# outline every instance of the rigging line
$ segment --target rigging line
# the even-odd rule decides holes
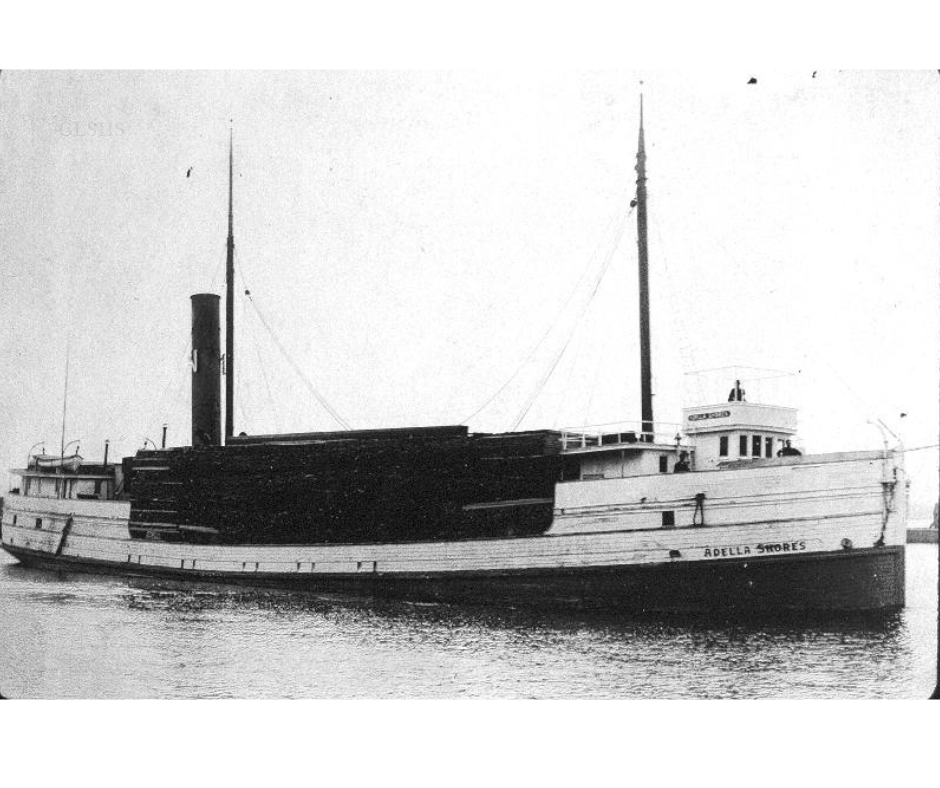
[[[548,371],[539,382],[522,411],[513,424],[509,431],[514,431],[526,416],[554,371],[565,352],[583,316],[591,304],[610,265],[624,233],[631,212],[627,212],[624,216],[608,255],[598,276],[590,296],[582,308],[575,321],[573,327],[560,351],[555,357],[551,366]]]
[[[323,408],[343,429],[352,429],[350,424],[346,422],[306,376],[301,369],[293,360],[270,325],[265,318],[258,304],[251,293],[244,276],[243,267],[237,249],[235,255],[238,265],[236,266],[244,288],[245,295],[262,323],[271,336],[279,350]]]
[[[107,411],[109,424],[113,425],[125,420],[129,413],[133,412],[140,420],[149,424],[149,420],[155,414],[167,413],[166,406],[167,398],[173,385],[177,380],[173,373],[178,368],[178,364],[187,369],[191,359],[188,353],[184,356],[182,350],[180,353],[171,355],[174,360],[171,371],[166,375],[166,383],[155,405],[146,404],[154,400],[142,401],[137,390],[132,390],[126,393],[119,399],[108,404],[104,401],[99,405]],[[126,432],[115,435],[112,431],[111,436],[112,447],[116,447],[117,443],[127,438]],[[174,409],[186,378],[184,374],[179,380],[176,396],[170,411]],[[115,413],[122,414],[123,419],[115,418]]]
[[[688,316],[692,313],[686,290],[675,282],[672,270],[669,265],[667,252],[658,223],[654,223],[653,228],[658,242],[664,275],[662,279],[668,302],[677,303],[678,308],[674,310],[678,315],[679,341],[678,345],[680,362],[686,371],[694,369],[697,364],[697,346],[693,348]],[[684,397],[693,393],[697,401],[705,401],[707,397],[704,382],[701,377],[691,379],[683,377],[684,389],[681,393]]]
[[[347,430],[351,429],[350,424],[344,420],[307,377],[303,371],[290,355],[263,315],[253,297],[249,293],[248,298],[259,318],[281,353],[297,374],[310,392],[327,412],[342,428]]]
[[[654,223],[654,229],[659,246],[659,252],[663,263],[662,268],[665,274],[664,281],[668,290],[668,299],[675,301],[680,301],[678,312],[679,329],[681,334],[679,347],[683,362],[690,368],[695,367],[690,341],[691,333],[688,326],[688,300],[683,289],[674,287],[673,277],[668,261],[668,257],[658,224]]]
[[[279,414],[277,406],[271,391],[269,380],[258,340],[255,332],[250,332],[258,360],[268,397],[271,410],[275,418],[275,427],[278,433],[281,430]],[[245,303],[243,299],[242,303]]]
[[[251,401],[253,394],[250,382],[250,375],[245,374],[248,366],[245,362],[245,356],[242,354],[239,369],[240,373],[238,382],[238,386],[233,399],[238,401],[238,408],[244,421],[246,429],[254,431],[250,424],[245,408],[245,400]],[[236,302],[240,311],[236,325],[244,327],[247,320],[247,307],[244,299],[239,299],[233,302],[233,312],[235,309]],[[240,333],[244,336],[244,330]]]
[[[191,355],[187,348],[190,342],[190,338],[186,338],[183,342],[177,344],[179,351],[171,354],[172,364],[171,372],[179,370],[190,365],[191,359]],[[168,374],[165,385],[154,409],[157,413],[161,412],[166,406],[166,399],[170,392],[172,387],[177,381],[176,377],[172,374]]]
[[[176,388],[176,393],[173,398],[173,402],[163,412],[163,418],[158,421],[156,425],[160,429],[165,423],[168,427],[172,423],[171,416],[176,410],[176,407],[182,397],[183,391],[188,375],[184,373],[179,376],[179,382]]]
[[[552,364],[548,371],[541,379],[527,401],[522,412],[511,427],[511,431],[516,429],[527,414],[554,372],[558,364],[565,353],[571,341],[581,326],[581,321],[591,304],[599,289],[601,283],[613,259],[614,254],[619,246],[629,218],[630,212],[623,216],[623,221],[619,228],[604,264],[595,281],[594,288],[578,315],[564,344],[554,359]]]
[[[275,427],[278,432],[282,431],[278,408],[272,393],[267,372],[257,337],[252,331],[252,338],[253,342],[259,362],[265,387],[269,400],[270,407],[275,419]]]
[[[555,327],[559,319],[572,300],[591,269],[591,265],[601,248],[601,241],[592,253],[574,286],[566,299],[539,339],[516,369],[497,391],[469,416],[460,423],[466,424],[499,396],[532,358]],[[623,212],[618,210],[608,222],[602,237],[609,233]],[[631,206],[628,210],[628,217],[633,210]]]
[[[562,380],[566,383],[577,378],[578,365],[582,360],[580,353],[583,344],[586,330],[577,332],[577,338],[572,348],[572,352],[568,354],[567,367],[561,365]],[[563,385],[561,390],[557,398],[557,401],[551,421],[551,428],[554,429],[559,422],[563,409],[568,401],[567,392],[567,385]]]
[[[65,438],[66,430],[66,414],[68,394],[69,366],[70,357],[71,331],[67,331],[66,342],[66,351],[65,374],[63,399],[62,420],[61,445],[61,451],[60,456],[64,457]],[[57,493],[59,484],[56,481],[56,487]]]
[[[585,379],[586,375],[591,374],[596,385],[601,365],[602,355],[596,352],[596,343],[590,345],[590,339],[595,325],[599,319],[600,305],[586,315],[585,321],[576,328],[571,350],[567,355],[570,360],[566,369],[564,364],[560,363],[558,373],[564,382],[561,388],[558,405],[552,423],[553,430],[559,425],[563,407],[572,400],[567,395],[570,388],[570,381]],[[592,358],[589,351],[587,356],[581,354],[586,342],[595,353],[593,357],[594,364],[592,372],[591,362]],[[588,407],[584,410],[589,411],[590,405],[593,401],[593,387],[588,399]],[[584,416],[579,423],[586,424]]]
[[[171,424],[170,415],[175,411],[181,397],[188,374],[188,368],[184,368],[179,376],[176,392],[173,400],[169,407],[164,412],[164,416],[160,424]]]
[[[245,410],[244,405],[244,401],[245,397],[238,397],[238,406],[244,421],[243,422],[248,429],[254,431],[249,418]]]
[[[810,342],[805,327],[797,321],[794,325],[802,338],[801,344],[804,349],[804,357],[814,361],[820,362],[828,369],[847,392],[851,394],[862,408],[864,413],[868,415],[876,413],[876,409],[853,389],[846,382],[826,357],[808,352],[805,348],[814,347],[814,343]],[[711,228],[704,228],[737,269],[746,277],[747,273],[744,267],[730,252]]]
[[[842,376],[821,347],[817,337],[809,337],[809,327],[800,321],[791,321],[791,325],[799,334],[803,351],[803,358],[811,362],[815,362],[827,368],[838,382],[856,401],[861,408],[863,414],[867,417],[877,418],[879,411],[871,402],[863,398]]]
[[[760,377],[749,377],[748,380],[752,382],[764,380],[772,380],[787,377],[791,377],[797,374],[792,371],[782,370],[771,368],[754,367],[742,365],[731,365],[726,366],[695,370],[691,370],[683,374],[691,376],[700,375],[744,369],[752,370],[756,372],[771,372],[776,374]]]
[[[574,297],[590,269],[595,256],[600,248],[596,248],[568,296],[540,338],[506,381],[482,404],[472,413],[459,423],[466,424],[496,399],[509,385],[532,358],[555,327],[559,319]],[[619,216],[624,216],[623,211],[618,211],[611,219],[604,231],[604,235],[608,234]],[[635,207],[631,206],[625,214],[624,221],[632,215]],[[622,234],[621,228],[617,241]]]
[[[580,379],[578,372],[579,366],[583,361],[581,353],[586,336],[590,334],[591,320],[595,313],[591,314],[580,330],[576,331],[576,338],[572,347],[572,352],[568,354],[568,361],[567,370],[563,364],[560,369],[565,384],[573,380]],[[567,395],[568,385],[563,385],[551,423],[553,430],[561,420],[562,410],[570,399]]]
[[[214,290],[216,282],[219,277],[220,272],[223,270],[226,260],[227,250],[223,249],[220,256],[220,260],[213,274],[208,290],[208,292],[212,292]]]
[[[588,419],[593,402],[602,365],[601,363],[602,359],[600,355],[598,355],[595,364],[594,373],[589,396],[582,417],[582,423],[585,424],[589,423]]]
[[[138,390],[132,390],[117,399],[109,399],[110,405],[103,401],[99,406],[106,409],[111,424],[116,424],[119,420],[115,418],[114,413],[125,415],[132,407],[136,413],[150,412],[160,414],[164,409],[167,397],[175,381],[172,372],[166,375],[166,383],[159,396],[155,401],[150,397],[142,399]],[[163,322],[166,312],[160,312],[157,316],[143,322],[137,332],[137,336],[147,338],[158,334],[175,336],[174,324],[168,328]],[[179,345],[179,353],[171,354],[173,369],[176,369],[177,358],[188,366],[191,359],[188,348],[190,340],[187,336]],[[125,319],[119,310],[102,333],[106,335],[114,324]],[[223,254],[220,258],[220,264],[216,270],[216,278],[225,259]],[[145,419],[150,417],[141,415]]]
[[[65,309],[66,319],[66,342],[65,373],[63,399],[61,434],[61,456],[64,456],[66,432],[66,424],[69,378],[70,354],[72,331],[68,329],[74,324],[74,305],[68,301]],[[68,259],[68,269],[66,277],[68,292],[74,292],[74,278],[75,258],[71,256]]]
[[[191,339],[187,334],[180,338],[172,345],[167,346],[174,349],[170,354],[163,356],[158,372],[166,381],[158,399],[139,397],[139,392],[132,390],[123,397],[119,408],[109,407],[112,417],[115,412],[124,414],[131,406],[145,420],[163,417],[163,423],[169,423],[169,413],[174,410],[187,377],[191,362]],[[148,337],[159,333],[165,336],[179,337],[174,329],[175,323],[168,329],[166,324],[159,318],[150,322],[147,328],[138,332],[141,337]],[[174,384],[178,387],[171,405],[168,398],[173,389]]]
[[[857,401],[865,409],[866,415],[877,414],[877,410],[866,400],[861,397],[844,379],[829,360],[825,357],[818,354],[815,358],[821,360],[824,365],[828,368],[838,381]],[[804,351],[808,356],[809,354]],[[804,347],[808,346],[804,344]]]
[[[862,407],[867,416],[876,412],[875,408],[860,396],[847,384],[827,358],[804,350],[804,357],[817,361],[821,361],[832,373],[838,381],[857,401]],[[748,272],[742,264],[727,249],[713,229],[706,228],[708,233],[743,276],[747,276]],[[802,338],[801,347],[807,348],[816,346],[815,338],[811,341],[806,332],[806,327],[797,321],[792,324],[796,326]],[[782,231],[782,226],[778,222],[778,226]]]
[[[184,385],[189,375],[188,363],[186,367],[181,369],[175,395],[169,410],[171,412],[175,409],[181,397],[184,387]]]

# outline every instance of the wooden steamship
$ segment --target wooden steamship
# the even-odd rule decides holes
[[[637,613],[731,610],[875,610],[904,606],[904,551],[907,489],[900,450],[804,454],[780,450],[797,436],[796,411],[786,407],[747,402],[737,384],[729,400],[684,409],[682,436],[660,432],[653,418],[648,286],[646,164],[641,106],[636,197],[639,257],[641,420],[633,429],[472,433],[462,426],[250,436],[234,434],[232,151],[230,147],[226,306],[226,399],[224,441],[221,422],[219,295],[193,295],[192,447],[142,450],[118,463],[51,462],[44,455],[13,471],[21,480],[2,503],[2,547],[25,564],[44,568],[276,586],[422,600],[605,608]]]

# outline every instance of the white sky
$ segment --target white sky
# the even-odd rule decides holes
[[[700,404],[683,371],[739,364],[800,372],[783,402],[801,407],[801,441],[812,452],[881,446],[879,432],[865,421],[880,417],[912,447],[938,442],[937,234],[939,77],[936,72],[805,72],[308,72],[304,73],[2,72],[0,93],[0,463],[19,467],[36,440],[58,449],[66,337],[72,336],[67,441],[80,437],[83,456],[99,457],[106,437],[114,458],[131,453],[168,423],[170,444],[189,442],[189,294],[223,290],[229,117],[236,122],[236,260],[257,304],[296,362],[353,427],[460,423],[521,367],[518,376],[468,424],[475,430],[508,430],[567,341],[567,349],[519,428],[558,427],[635,419],[639,416],[635,219],[627,214],[634,187],[639,81],[644,80],[648,164],[655,412],[657,420],[676,422],[682,405]],[[237,296],[237,430],[260,432],[336,428],[279,353],[242,295]],[[909,454],[914,503],[928,513],[937,494],[936,449]],[[611,265],[582,318],[593,281],[610,253]],[[550,325],[554,327],[527,363],[522,363]],[[720,379],[714,393],[726,394],[731,381]]]

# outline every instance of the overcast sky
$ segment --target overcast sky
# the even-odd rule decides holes
[[[719,374],[700,386],[688,371],[739,365],[795,372],[787,386],[751,386],[748,397],[800,406],[800,441],[810,452],[881,447],[880,432],[865,421],[882,418],[911,448],[938,442],[938,191],[939,75],[926,72],[659,73],[347,72],[268,73],[2,72],[0,80],[0,463],[21,467],[32,443],[58,451],[67,338],[71,357],[66,440],[81,439],[82,455],[98,458],[108,437],[114,458],[131,453],[167,425],[170,444],[188,444],[190,294],[223,291],[229,119],[234,120],[237,267],[236,430],[252,433],[337,428],[271,339],[258,310],[291,358],[342,417],[354,427],[467,423],[474,431],[519,428],[556,428],[639,418],[635,217],[632,212],[640,82],[644,83],[648,168],[655,417],[677,423],[682,406],[722,397],[732,382]],[[928,510],[937,495],[937,450],[908,454],[915,504]]]

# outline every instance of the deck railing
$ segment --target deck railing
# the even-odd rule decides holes
[[[681,427],[678,423],[656,422],[652,431],[643,431],[641,422],[615,422],[611,423],[562,430],[562,451],[578,451],[604,447],[630,447],[639,448],[644,444],[681,444]]]

